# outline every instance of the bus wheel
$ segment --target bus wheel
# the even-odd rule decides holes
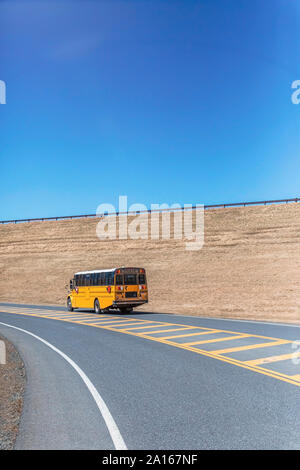
[[[68,311],[73,311],[72,303],[70,297],[68,297],[67,302],[67,307]]]
[[[100,314],[101,312],[100,303],[99,305],[99,301],[97,298],[94,303],[94,310],[96,314]]]
[[[121,314],[128,314],[132,312],[132,308],[128,307],[121,307],[120,310]]]

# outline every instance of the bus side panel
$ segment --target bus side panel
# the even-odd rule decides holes
[[[78,292],[79,293],[75,294],[76,298],[75,302],[77,308],[86,308],[86,289],[88,289],[84,286],[79,286],[78,288]]]
[[[109,294],[108,290],[108,286],[94,286],[90,288],[89,307],[86,308],[94,308],[94,304],[96,297],[99,301],[101,309],[104,309],[112,306],[115,299],[114,287],[112,285],[111,287],[111,291]]]

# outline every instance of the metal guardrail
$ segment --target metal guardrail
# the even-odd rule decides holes
[[[134,215],[137,213],[141,214],[142,213],[161,212],[179,210],[187,210],[184,208],[169,208],[165,209],[157,209],[153,210],[149,209],[135,212],[133,211],[111,213],[97,214],[70,215],[68,216],[46,217],[34,218],[19,219],[5,220],[0,220],[0,224],[21,223],[41,221],[58,220],[63,220],[83,218],[91,218],[107,216],[112,215]],[[300,198],[292,198],[290,199],[270,200],[249,202],[229,203],[222,204],[204,205],[205,210],[217,208],[223,208],[239,206],[260,205],[274,204],[296,202],[300,201]],[[188,208],[188,210],[196,209],[197,205],[193,205]]]

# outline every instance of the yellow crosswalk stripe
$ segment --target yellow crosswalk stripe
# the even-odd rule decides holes
[[[94,320],[95,322],[95,318],[91,317],[89,317],[78,315],[68,315],[60,316],[62,315],[54,316],[46,316],[48,315],[41,316],[39,315],[40,318],[44,318],[49,319],[64,321],[75,321],[73,322],[82,321],[90,321]]]
[[[121,327],[117,330],[120,331],[128,331],[126,330],[132,326],[130,325],[135,325],[140,323],[134,323],[136,322],[130,323],[126,323],[128,322],[124,323],[119,322],[117,323],[111,324],[112,327],[114,328],[119,326]],[[109,327],[110,325],[110,324],[108,325]],[[101,325],[104,326],[106,325]]]
[[[210,343],[223,341],[227,341],[235,339],[240,339],[245,338],[251,336],[247,334],[240,334],[242,335],[237,335],[228,337],[224,337],[207,340],[198,341],[186,343],[182,343],[185,345],[183,346],[188,346],[200,344]]]
[[[126,329],[127,325],[125,324],[121,324],[123,325],[119,325],[123,327],[118,330],[119,331],[127,331],[127,327]],[[130,329],[132,328],[129,328],[133,325],[140,325],[140,321],[138,322],[128,323],[129,330]],[[114,327],[116,326],[115,324]]]
[[[118,323],[127,323],[131,321],[127,319],[125,321],[124,319],[122,320],[114,319],[114,320],[103,322],[102,321],[97,324],[101,325],[100,324],[104,326],[107,325],[112,325]]]
[[[253,360],[245,361],[246,364],[253,365],[257,365],[270,363],[277,362],[294,358],[299,357],[300,357],[300,352],[295,352],[293,353],[266,357]]]
[[[207,331],[202,332],[197,332],[185,334],[179,335],[167,336],[160,338],[163,339],[169,339],[178,338],[194,336],[199,335],[213,334],[219,332],[219,330],[209,330]]]
[[[63,318],[67,318],[71,317],[74,318],[78,317],[89,318],[96,318],[95,315],[89,315],[73,313],[59,314],[49,314],[45,313],[43,314],[39,314],[39,316],[46,316],[50,318],[52,317]]]
[[[249,345],[224,349],[211,351],[211,353],[219,355],[219,354],[223,354],[233,352],[241,351],[251,349],[262,348],[284,344],[291,343],[291,341],[285,340],[280,340],[276,341],[271,341],[267,343],[261,343],[253,345]]]
[[[177,331],[189,330],[191,328],[187,327],[182,328],[166,329],[160,330],[156,330],[144,333],[147,335],[150,335],[156,333],[170,332]],[[143,332],[139,333],[142,334],[143,334]]]
[[[143,326],[131,328],[126,329],[129,330],[136,330],[141,329],[152,328],[156,328],[156,327],[158,328],[163,326],[165,325],[159,325],[161,324],[157,325],[158,326],[151,324],[153,325],[148,325],[149,322],[148,321],[144,321],[145,325]],[[146,326],[147,325],[149,326]]]
[[[291,376],[289,377],[295,380],[300,381],[300,374],[298,374],[296,375]]]

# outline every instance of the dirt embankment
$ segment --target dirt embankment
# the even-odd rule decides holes
[[[4,342],[5,346],[5,354],[6,360],[4,364],[3,355],[3,346],[1,343],[0,380],[0,450],[9,450],[13,449],[18,431],[19,423],[23,405],[23,397],[25,386],[26,377],[24,364],[19,354],[12,344],[0,335],[0,341]]]
[[[141,309],[158,312],[182,313],[194,315],[280,321],[300,321],[300,203],[278,205],[243,207],[210,210],[205,212],[205,245],[200,251],[185,251],[185,240],[130,240],[100,241],[96,235],[97,219],[86,219],[15,224],[0,226],[0,301],[33,303],[66,304],[66,286],[75,271],[98,269],[124,265],[146,267],[150,292],[150,303]]]

